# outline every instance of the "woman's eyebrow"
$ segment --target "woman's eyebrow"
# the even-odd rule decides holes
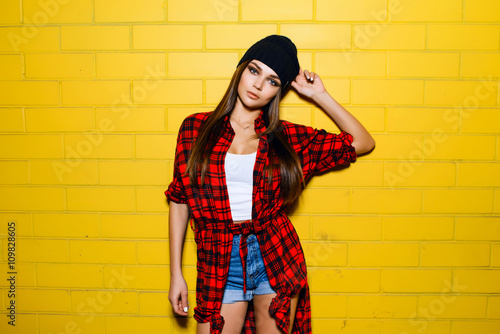
[[[262,71],[261,67],[257,64],[253,62],[249,63],[257,67],[258,70]],[[276,75],[272,74],[268,75],[271,77],[279,80],[279,77]]]

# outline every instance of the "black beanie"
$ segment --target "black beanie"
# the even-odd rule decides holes
[[[297,56],[297,49],[293,42],[287,37],[279,35],[270,35],[257,42],[248,49],[237,65],[238,67],[243,61],[256,59],[264,63],[276,72],[281,82],[281,90],[284,91],[289,84],[294,80],[299,73],[300,68]]]

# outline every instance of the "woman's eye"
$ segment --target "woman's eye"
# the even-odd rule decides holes
[[[279,86],[279,83],[278,85],[277,81],[271,79],[270,82],[271,85],[275,86]]]
[[[257,73],[256,69],[252,68],[249,68],[250,72],[256,74]]]

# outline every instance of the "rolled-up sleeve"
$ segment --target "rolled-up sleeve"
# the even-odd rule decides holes
[[[187,163],[186,152],[184,146],[184,138],[183,133],[185,122],[184,122],[180,129],[177,137],[177,141],[175,155],[174,166],[173,179],[165,192],[165,195],[169,201],[171,201],[182,204],[187,203],[187,198],[185,189],[184,185],[182,181],[182,174],[181,169],[184,170]]]
[[[343,131],[338,134],[330,133],[324,130],[315,129],[311,127],[298,125],[292,123],[288,123],[287,130],[289,136],[302,164],[304,178],[307,179],[315,173],[323,172],[340,165],[347,165],[356,160],[357,156],[355,149],[352,145],[353,137],[348,133]]]

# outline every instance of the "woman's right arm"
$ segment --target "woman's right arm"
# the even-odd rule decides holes
[[[170,255],[170,282],[169,299],[176,314],[187,316],[188,303],[187,299],[188,295],[187,285],[182,273],[182,253],[189,216],[189,209],[187,204],[182,204],[171,201],[170,203],[169,216],[169,233]]]

